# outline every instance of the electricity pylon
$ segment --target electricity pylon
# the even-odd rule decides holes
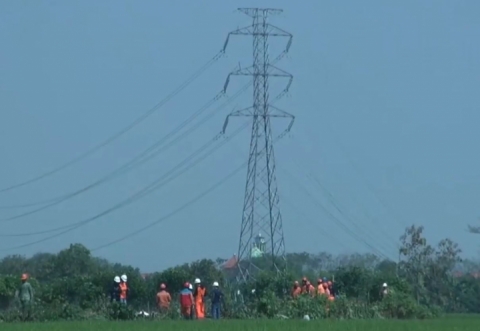
[[[287,92],[292,82],[293,76],[270,63],[268,49],[268,37],[287,37],[288,41],[285,49],[281,56],[287,53],[292,43],[292,35],[285,31],[268,23],[267,19],[269,15],[282,13],[279,9],[243,8],[238,10],[253,18],[252,24],[229,33],[224,45],[225,50],[232,35],[244,35],[253,36],[253,66],[236,70],[229,74],[224,86],[224,92],[227,89],[231,76],[253,76],[253,105],[247,108],[235,111],[228,115],[223,128],[224,133],[230,116],[253,117],[244,203],[238,253],[239,280],[243,281],[255,276],[257,270],[270,270],[282,273],[286,270],[285,247],[282,219],[279,204],[272,133],[270,119],[281,117],[291,119],[290,124],[285,132],[288,132],[293,124],[294,116],[273,106],[269,99],[269,77],[276,77],[288,78],[287,86],[280,96]]]

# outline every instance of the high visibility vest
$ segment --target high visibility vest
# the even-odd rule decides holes
[[[126,299],[127,297],[128,286],[127,283],[120,283],[120,299]]]
[[[323,284],[319,284],[317,288],[317,292],[319,296],[320,295],[325,294],[325,290],[323,286]]]
[[[195,299],[196,302],[203,302],[203,300],[205,296],[206,292],[206,288],[200,286],[198,287],[197,287]]]

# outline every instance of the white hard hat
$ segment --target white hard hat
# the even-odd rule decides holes
[[[218,287],[219,285],[219,283],[215,281],[213,284],[214,287]]]
[[[200,284],[201,282],[202,281],[198,278],[196,278],[194,282],[196,284]]]
[[[192,284],[189,284],[189,289],[193,289],[193,288]]]
[[[121,280],[124,282],[127,282],[127,277],[125,274],[121,276]]]
[[[387,287],[388,286],[387,283],[383,283],[383,287]]]
[[[115,276],[114,278],[114,282],[119,283],[120,283],[120,277],[119,276]]]

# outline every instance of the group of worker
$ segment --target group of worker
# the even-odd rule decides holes
[[[111,296],[111,301],[120,303],[126,306],[128,298],[130,295],[130,288],[129,288],[127,275],[123,274],[122,276],[115,276],[110,296]]]
[[[297,281],[295,281],[292,291],[292,297],[295,298],[301,295],[309,295],[313,297],[316,296],[324,296],[331,301],[335,300],[336,290],[333,282],[327,279],[326,277],[318,279],[316,288],[305,276],[302,280],[301,284]]]
[[[207,289],[199,278],[195,278],[194,285],[188,282],[185,282],[181,291],[180,292],[179,300],[182,316],[186,319],[203,319],[206,317],[205,310],[205,302],[207,295],[210,299],[211,303],[211,314],[213,319],[219,319],[221,314],[221,308],[224,301],[224,295],[219,286],[218,282],[213,282],[213,287],[211,292],[207,294]],[[160,286],[160,290],[157,294],[156,300],[159,311],[164,313],[169,310],[172,299],[170,294],[167,290],[166,285],[162,283]]]

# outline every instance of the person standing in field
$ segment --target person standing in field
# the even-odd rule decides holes
[[[383,284],[381,292],[382,298],[385,298],[390,292],[390,291],[388,287],[387,283],[383,283]]]
[[[215,319],[220,319],[221,311],[221,305],[224,304],[224,296],[222,291],[220,290],[218,282],[214,282],[213,285],[213,289],[211,295],[210,294],[212,307],[211,306],[212,312],[212,318]]]
[[[194,296],[194,301],[191,308],[191,315],[190,317],[192,320],[196,318],[195,302],[195,298]],[[193,296],[194,290],[192,283],[189,283],[189,289],[192,293]]]
[[[182,316],[186,319],[191,319],[192,309],[192,307],[194,303],[194,299],[193,294],[189,287],[190,283],[186,282],[183,289],[181,290],[180,295],[180,300],[181,312]]]
[[[323,286],[323,281],[320,277],[317,282],[317,293],[320,297],[320,295],[325,295],[325,290]]]
[[[165,313],[169,310],[171,302],[171,297],[170,293],[166,290],[166,285],[162,283],[160,286],[160,290],[157,294],[156,298],[157,306],[159,310],[161,313]]]
[[[15,294],[15,297],[20,300],[21,307],[23,320],[28,320],[31,318],[32,308],[34,301],[34,292],[33,288],[28,281],[28,277],[29,278],[28,274],[22,274],[21,279],[22,284]]]
[[[126,275],[124,274],[120,277],[121,279],[121,281],[119,286],[120,288],[120,303],[126,305],[127,303],[127,299],[130,293],[129,287],[127,281],[128,280]]]
[[[206,288],[202,284],[200,279],[196,277],[195,282],[195,291],[194,289],[195,306],[196,318],[199,319],[204,319],[205,317],[205,298],[207,294]]]
[[[292,289],[292,296],[293,298],[297,298],[301,293],[302,292],[302,288],[300,286],[298,281],[295,281]]]
[[[111,301],[114,302],[119,302],[120,300],[120,283],[121,281],[119,276],[115,276],[114,279],[110,293]]]

